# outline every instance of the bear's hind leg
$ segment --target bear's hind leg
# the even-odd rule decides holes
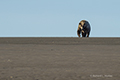
[[[86,33],[83,33],[82,31],[82,37],[86,37]]]
[[[89,37],[89,31],[87,34],[87,37]]]

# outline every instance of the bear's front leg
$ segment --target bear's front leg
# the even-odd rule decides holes
[[[80,30],[79,31],[78,29],[77,34],[80,38]]]

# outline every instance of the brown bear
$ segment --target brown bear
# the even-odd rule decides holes
[[[91,28],[89,22],[85,20],[83,20],[81,21],[80,22],[78,26],[77,34],[80,38],[80,34],[82,33],[82,37],[86,37],[86,34],[88,38],[89,37]]]

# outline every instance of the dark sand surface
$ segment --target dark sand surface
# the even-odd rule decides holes
[[[120,38],[76,38],[72,37],[66,38],[52,38],[48,37],[50,38],[0,38],[0,80],[120,80]]]

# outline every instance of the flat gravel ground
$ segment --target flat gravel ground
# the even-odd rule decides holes
[[[12,38],[0,38],[0,80],[120,80],[120,38],[81,38],[67,37],[69,38],[63,37],[64,38],[56,37],[46,37],[32,38],[26,37],[22,38],[14,38],[10,37]]]

